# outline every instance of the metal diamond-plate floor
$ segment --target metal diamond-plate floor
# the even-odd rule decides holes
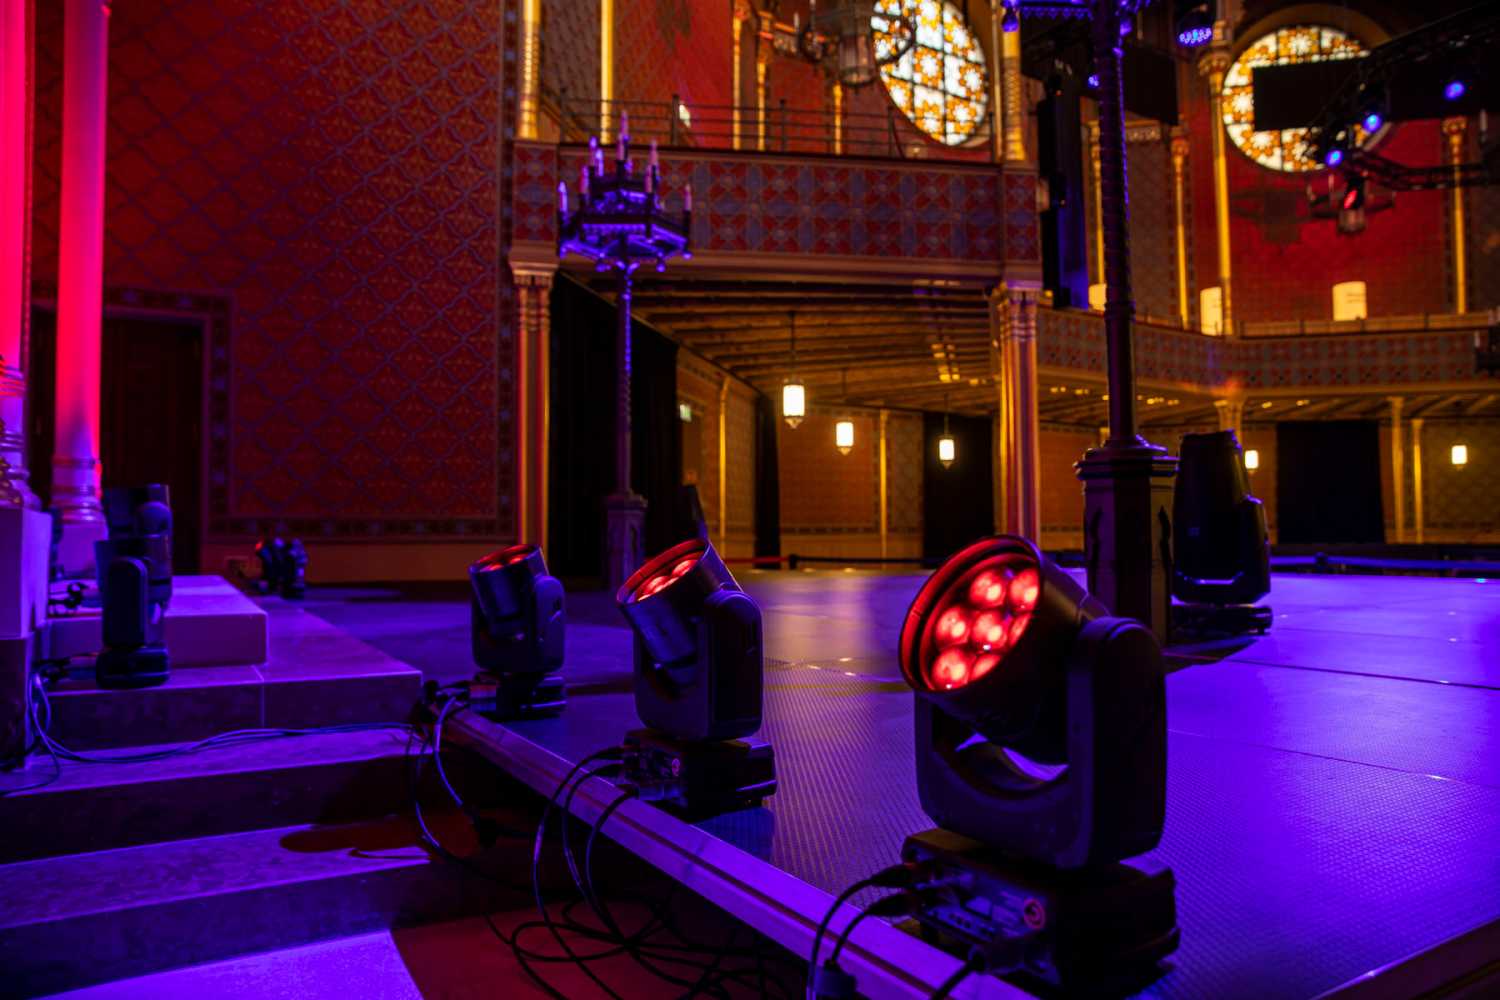
[[[1188,650],[1169,679],[1169,791],[1166,835],[1156,854],[1176,871],[1182,943],[1167,973],[1145,993],[1157,997],[1313,997],[1500,918],[1500,583],[1430,579],[1288,576],[1275,579],[1276,626],[1268,637]],[[765,808],[708,821],[703,829],[830,894],[895,858],[905,835],[931,826],[917,804],[912,761],[911,697],[893,661],[896,631],[919,576],[748,573],[743,581],[765,610],[768,649],[765,736],[776,746],[781,789]],[[636,721],[628,686],[629,634],[622,626],[580,623],[568,631],[571,705],[559,719],[514,724],[513,730],[571,760],[612,741]],[[439,676],[467,673],[467,616],[455,613],[445,635],[429,634],[417,659],[398,625],[402,611],[378,600],[354,615],[344,603],[328,615],[373,643],[405,641],[409,660]]]

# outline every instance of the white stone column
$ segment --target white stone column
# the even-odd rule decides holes
[[[27,2],[11,0],[0,5],[0,147],[7,151],[0,159],[0,507],[39,508],[39,502],[28,486],[25,452],[25,324],[29,309],[27,256],[28,180],[30,162],[28,65],[30,57]]]
[[[69,576],[88,572],[93,565],[92,543],[106,535],[99,495],[100,468],[99,459],[100,369],[103,274],[104,194],[109,0],[65,0],[61,176],[57,344],[56,427],[52,501],[64,521],[59,560]]]

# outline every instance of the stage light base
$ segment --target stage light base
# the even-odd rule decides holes
[[[938,887],[941,900],[914,917],[923,937],[959,955],[1013,955],[1018,939],[1027,938],[1022,966],[995,969],[1072,993],[1139,989],[1161,974],[1157,963],[1177,948],[1180,939],[1175,906],[1175,878],[1170,868],[1145,858],[1093,868],[1064,870],[1011,858],[948,830],[936,829],[908,837],[902,849],[903,862],[927,862],[933,873],[916,888]]]
[[[681,741],[651,729],[637,729],[625,735],[622,782],[636,786],[640,799],[651,802],[694,820],[757,806],[776,791],[774,753],[770,743],[753,738],[719,741]]]
[[[169,674],[169,658],[165,645],[152,645],[126,650],[107,648],[96,657],[95,674],[97,686],[106,689],[134,689],[162,685],[167,681]]]
[[[469,709],[496,721],[557,716],[566,707],[565,680],[558,674],[538,674],[534,673],[506,674],[479,673],[470,683]]]
[[[1175,604],[1172,609],[1173,625],[1177,631],[1194,636],[1236,636],[1251,633],[1265,634],[1272,625],[1273,617],[1272,608],[1264,605],[1237,605]]]

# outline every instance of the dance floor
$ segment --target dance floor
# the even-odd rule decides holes
[[[1274,579],[1274,629],[1265,637],[1174,649],[1169,679],[1169,790],[1165,836],[1155,856],[1176,871],[1181,946],[1143,995],[1159,997],[1409,996],[1495,960],[1500,944],[1500,581],[1381,577],[1286,575]],[[821,572],[744,574],[742,581],[764,609],[767,653],[764,737],[775,745],[781,788],[764,806],[690,826],[639,802],[613,813],[605,830],[623,845],[790,948],[804,953],[832,893],[896,859],[904,836],[931,826],[917,803],[912,756],[912,697],[895,663],[896,630],[921,576]],[[612,743],[636,723],[629,684],[630,636],[614,608],[598,594],[570,597],[567,666],[570,706],[556,719],[499,725],[466,715],[453,727],[500,765],[549,795],[574,760]],[[468,610],[462,601],[412,601],[397,592],[321,592],[310,609],[442,680],[468,676]],[[872,996],[922,995],[958,964],[903,932],[872,919],[861,924],[848,951],[863,990]],[[597,779],[576,795],[573,811],[589,822],[617,793]],[[1018,996],[1013,987],[990,977],[974,977],[954,996]]]

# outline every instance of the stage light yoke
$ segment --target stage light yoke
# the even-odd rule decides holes
[[[741,589],[711,544],[701,537],[683,541],[644,563],[616,592],[616,602],[635,634],[634,681],[637,714],[649,729],[632,732],[626,738],[626,777],[661,801],[671,801],[685,811],[702,816],[754,804],[775,790],[774,761],[770,745],[750,738],[761,726],[763,673],[762,618],[759,607]],[[675,763],[663,785],[662,761]]]
[[[565,648],[564,587],[549,574],[542,551],[536,545],[520,544],[493,552],[470,566],[471,596],[471,634],[473,657],[482,674],[476,679],[471,696],[480,699],[476,709],[501,718],[554,714],[566,704],[562,677],[550,676],[563,665]]]
[[[921,586],[903,622],[898,651],[903,675],[913,689],[918,800],[939,829],[910,836],[903,850],[904,861],[926,865],[932,879],[916,886],[937,896],[913,915],[927,933],[962,955],[1014,953],[1024,943],[1023,974],[1059,987],[1089,991],[1127,975],[1146,974],[1178,944],[1171,871],[1138,858],[1160,841],[1165,815],[1166,700],[1162,654],[1153,633],[1139,622],[1114,617],[1075,580],[1020,537],[999,536],[978,541],[952,557]]]

